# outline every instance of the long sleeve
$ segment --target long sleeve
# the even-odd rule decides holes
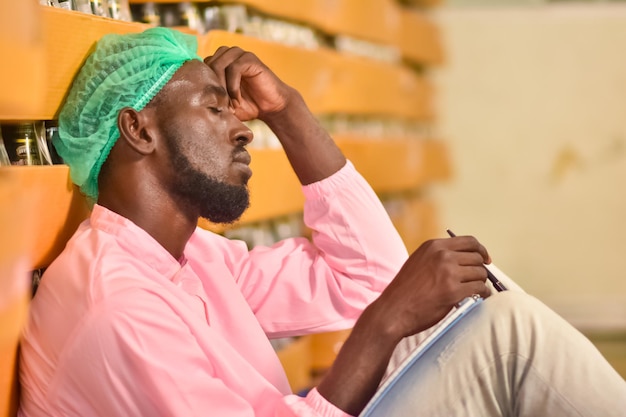
[[[175,300],[161,297],[160,289],[155,287],[155,292],[148,288],[128,289],[99,303],[84,318],[76,335],[59,359],[59,366],[72,367],[73,373],[58,373],[47,388],[47,397],[51,404],[43,413],[55,416],[185,416],[274,417],[347,417],[345,413],[333,406],[314,390],[305,398],[279,392],[275,387],[260,379],[250,364],[242,360],[221,336],[207,327],[202,335],[195,334],[196,327],[176,311],[183,307]]]
[[[313,243],[303,238],[285,240],[274,247],[248,251],[244,243],[231,241],[208,231],[196,230],[185,250],[186,262],[180,263],[142,229],[112,211],[96,205],[89,221],[82,225],[57,260],[48,269],[31,307],[29,322],[23,336],[20,378],[23,387],[20,416],[53,415],[185,415],[216,415],[234,417],[347,417],[314,390],[304,399],[291,394],[283,369],[266,337],[349,328],[364,309],[385,287],[406,259],[406,251],[376,195],[350,164],[332,176],[304,188],[306,222],[314,231]]]
[[[302,187],[305,197],[305,222],[313,231],[312,243],[303,238],[285,240],[270,248],[258,247],[246,254],[240,253],[229,260],[240,288],[266,333],[272,337],[327,331],[351,327],[364,308],[376,298],[394,276],[407,258],[406,249],[377,196],[349,161],[339,172],[319,182]]]

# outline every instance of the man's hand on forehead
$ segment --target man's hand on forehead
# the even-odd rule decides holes
[[[289,99],[293,93],[293,89],[280,80],[266,65],[261,62],[257,56],[240,48],[223,46],[218,49],[215,54],[204,59],[205,63],[214,71],[221,83],[226,88],[236,115],[240,120],[263,119],[283,110],[288,104]]]

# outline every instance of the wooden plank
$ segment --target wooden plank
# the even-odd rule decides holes
[[[424,121],[432,120],[434,116],[432,101],[433,91],[429,81],[404,66],[376,61],[359,57],[344,55],[327,49],[310,50],[282,45],[224,31],[212,31],[200,38],[199,51],[200,56],[209,56],[221,45],[237,46],[254,53],[282,79],[300,92],[313,112],[318,114],[333,113],[392,116]]]
[[[283,0],[240,0],[235,3],[243,4],[275,18],[307,25],[328,35],[344,35],[382,45],[398,46],[405,57],[424,65],[436,65],[442,63],[442,53],[438,33],[434,24],[428,21],[420,11],[402,7],[392,0],[369,0],[365,2],[358,0],[338,0],[329,2],[324,0],[303,0],[287,2]],[[139,4],[151,2],[150,0],[131,0],[131,3]],[[156,3],[170,3],[184,0],[157,0]],[[231,0],[220,0],[216,3],[233,4]],[[198,4],[206,3],[210,0],[197,1]]]
[[[0,304],[0,416],[12,417],[17,415],[18,399],[18,381],[17,364],[19,339],[24,325],[26,321],[30,297],[29,293],[25,292],[19,295],[16,295],[10,300],[3,296],[5,303]],[[5,281],[12,279],[17,279],[17,275],[13,274],[11,275],[2,275],[1,279]]]
[[[242,218],[242,222],[247,223],[268,219],[302,211],[304,202],[300,183],[292,169],[285,154],[282,149],[263,149],[259,150],[250,150],[252,157],[251,167],[253,175],[249,182],[251,198],[251,206]]]
[[[430,21],[425,13],[413,10],[403,10],[401,14],[401,20],[399,37],[398,42],[402,54],[408,61],[426,66],[441,65],[444,63],[444,53],[439,30],[436,24]]]
[[[304,336],[296,340],[284,348],[277,352],[278,357],[284,369],[292,391],[296,393],[311,386],[311,336]]]
[[[71,184],[68,167],[63,164],[53,166],[0,167],[0,205],[23,207],[22,211],[10,213],[2,213],[0,220],[4,225],[15,224],[28,224],[24,231],[26,241],[13,252],[15,256],[22,254],[26,256],[27,270],[33,270],[47,265],[60,253],[80,222],[88,217],[89,210],[85,200],[76,187]],[[15,244],[12,234],[3,234],[0,243],[0,249],[5,250]]]
[[[340,54],[323,48],[315,51],[286,46],[221,31],[213,31],[199,38],[199,55],[210,55],[219,45],[237,45],[256,53],[282,78],[302,92],[314,112],[319,113],[343,112],[353,114],[393,115],[418,120],[432,120],[434,112],[432,106],[432,88],[429,81],[403,66]],[[0,120],[48,120],[56,118],[61,104],[77,71],[98,39],[107,33],[134,33],[147,29],[148,25],[118,21],[54,8],[41,6],[45,57],[41,66],[46,69],[43,101],[39,109],[15,106],[0,113]],[[37,58],[36,51],[19,50],[0,43],[0,53],[15,60],[15,67],[11,67],[11,73],[28,75],[38,86],[32,63]]]
[[[347,158],[351,160],[357,169],[370,184],[377,193],[387,193],[413,189],[423,186],[426,178],[424,159],[424,153],[422,141],[415,139],[369,139],[341,136],[336,139]]]
[[[11,167],[0,168],[0,203],[4,207],[21,207],[25,209],[14,213],[2,212],[1,220],[6,226],[24,222],[34,229],[26,234],[27,241],[17,246],[13,233],[4,233],[0,242],[0,253],[27,254],[27,271],[47,265],[58,255],[81,221],[88,217],[89,211],[85,198],[71,182],[68,167],[64,165],[49,166]],[[414,139],[377,139],[344,136],[335,138],[340,147],[377,192],[381,193],[398,192],[418,189],[431,181],[447,179],[451,176],[445,143],[433,140],[425,141]],[[302,211],[304,202],[300,184],[282,149],[251,149],[253,175],[249,183],[251,192],[251,207],[243,216],[239,224],[252,223]],[[201,220],[200,226],[217,231],[223,230]]]
[[[41,23],[42,19],[39,6],[35,2],[29,1],[20,1],[16,2],[0,2],[0,54],[2,61],[0,68],[0,114],[12,118],[16,115],[38,113],[41,109],[41,102],[44,94],[45,78],[45,68],[41,65],[44,55],[44,48]]]
[[[61,104],[78,70],[97,41],[104,35],[110,33],[135,33],[147,29],[148,25],[126,22],[89,15],[82,13],[44,6],[40,6],[43,43],[43,60],[39,59],[35,66],[32,64],[36,51],[26,52],[19,54],[0,43],[0,55],[9,59],[14,65],[12,72],[30,77],[37,87],[44,91],[41,104],[37,109],[16,107],[11,110],[4,109],[0,116],[1,120],[45,120],[56,119]],[[38,84],[38,78],[32,75],[34,66],[45,71],[44,87]],[[26,88],[25,95],[30,91]]]
[[[424,141],[425,153],[425,163],[426,181],[444,181],[450,179],[453,175],[452,163],[447,143],[443,141],[434,139]]]
[[[295,1],[273,0],[239,0],[234,3],[242,4],[274,17],[310,25],[329,34],[349,34],[353,36],[385,43],[393,43],[395,37],[398,20],[399,8],[394,2],[387,0],[368,0],[365,6],[361,0],[337,0],[332,2],[321,0],[301,0]],[[181,2],[185,0],[130,0],[130,4],[141,4],[150,2],[161,3],[170,3]],[[217,3],[233,4],[231,0],[217,0]],[[216,1],[202,0],[195,2],[201,4]]]
[[[436,6],[440,6],[443,2],[443,0],[401,0],[401,4],[402,3],[408,6],[418,8],[431,8]]]

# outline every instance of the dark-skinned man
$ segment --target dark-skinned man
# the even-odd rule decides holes
[[[195,38],[162,27],[139,34],[105,36],[79,72],[59,117],[59,135],[53,144],[70,168],[72,179],[95,204],[90,219],[82,224],[57,260],[48,268],[33,302],[22,346],[21,372],[22,396],[20,415],[91,416],[357,416],[375,393],[398,343],[430,328],[448,314],[455,304],[474,293],[488,298],[484,263],[491,262],[487,251],[476,239],[467,236],[428,241],[409,257],[377,197],[311,114],[299,93],[278,79],[257,57],[238,48],[221,48],[203,61],[196,54]],[[519,291],[490,296],[471,320],[464,322],[452,343],[433,351],[437,359],[425,364],[408,402],[398,399],[395,415],[454,416],[522,415],[527,416],[624,416],[625,384],[589,342],[539,302]],[[242,121],[260,118],[276,133],[302,186],[306,198],[304,220],[314,232],[312,242],[299,237],[249,251],[245,245],[197,228],[199,217],[226,223],[235,221],[248,206],[249,155],[244,147],[254,138]],[[304,398],[292,394],[268,338],[354,328],[325,379]]]

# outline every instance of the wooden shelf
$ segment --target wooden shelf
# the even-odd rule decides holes
[[[441,63],[441,48],[437,28],[417,11],[400,7],[395,0],[368,0],[365,5],[362,0],[338,0],[330,2],[323,0],[303,0],[286,2],[282,0],[240,0],[235,3],[243,4],[264,13],[280,19],[289,20],[309,25],[327,34],[334,35],[344,35],[381,44],[398,46],[406,58],[425,65],[436,65]],[[152,0],[131,0],[131,3],[138,4],[152,2]],[[170,3],[184,0],[157,0],[156,3]],[[230,0],[218,0],[224,3],[234,3]],[[210,0],[203,0],[196,3],[205,3]]]
[[[415,63],[425,65],[441,65],[444,61],[444,54],[438,27],[431,21],[427,17],[423,12],[408,9],[402,11],[400,15],[399,46],[403,56],[409,61]]]
[[[29,269],[35,269],[47,265],[58,255],[81,221],[88,217],[89,210],[85,201],[70,180],[68,167],[64,165],[54,166],[10,167],[0,168],[0,195],[2,199],[1,205],[17,207],[23,209],[14,216],[3,215],[0,219],[3,231],[12,224],[28,223],[31,227],[24,230],[26,236],[18,245],[15,240],[0,239],[0,251],[4,253],[7,251],[16,256],[20,254],[28,254],[26,261],[29,265]]]
[[[0,114],[31,114],[40,112],[45,83],[45,70],[41,64],[44,56],[44,49],[41,25],[42,18],[40,7],[33,1],[24,2],[1,2],[0,7],[0,56],[2,56],[2,63],[0,67]]]
[[[366,7],[361,0],[338,0],[334,1],[314,0],[300,0],[287,2],[283,0],[240,0],[236,1],[226,0],[216,0],[221,3],[237,3],[245,5],[271,16],[310,25],[329,34],[345,34],[388,44],[394,44],[398,21],[399,8],[393,0],[368,0]],[[130,0],[130,4],[139,4],[152,2],[159,3],[166,3],[181,2],[185,0]],[[195,3],[207,3],[213,0],[200,0]]]
[[[430,108],[430,88],[424,80],[402,67],[344,55],[325,49],[313,51],[280,45],[226,32],[216,31],[199,37],[199,54],[209,55],[220,45],[237,45],[254,52],[284,79],[302,92],[313,111],[319,114],[332,113],[386,115],[424,121],[432,116]],[[10,257],[25,254],[24,264],[32,269],[47,265],[60,251],[79,223],[89,215],[83,196],[71,185],[67,166],[48,167],[16,167],[0,169],[0,195],[5,206],[17,207],[35,228],[26,239],[3,239],[0,243],[0,252]],[[42,22],[45,57],[42,67],[47,69],[43,104],[39,111],[30,106],[14,106],[0,114],[0,120],[45,120],[55,118],[59,107],[76,72],[95,42],[106,33],[129,33],[143,31],[148,25],[123,22],[42,6],[37,9]],[[419,188],[429,181],[447,178],[451,174],[445,147],[441,142],[398,139],[379,140],[346,136],[337,138],[339,145],[378,193],[384,193]],[[301,211],[303,204],[299,183],[282,150],[251,150],[253,157],[252,167],[255,173],[250,181],[252,206],[241,221],[249,223]],[[18,51],[1,37],[0,56],[23,57],[11,71],[31,75],[33,62],[41,51],[39,46]],[[18,219],[4,210],[0,219],[4,231]]]
[[[48,265],[60,252],[81,221],[88,217],[89,210],[83,196],[71,182],[67,165],[56,166],[18,167],[0,168],[0,196],[3,207],[14,207],[17,211],[1,211],[0,224],[5,232],[24,220],[30,227],[23,236],[17,232],[19,239],[0,239],[0,252],[9,259],[21,254],[27,254],[25,261],[29,270]],[[438,141],[427,141],[399,139],[378,140],[343,136],[336,139],[339,146],[378,193],[387,193],[418,189],[429,181],[445,178],[449,173],[449,168],[437,164],[446,164],[444,144]],[[251,149],[253,175],[250,181],[251,207],[243,216],[241,223],[252,223],[302,211],[304,202],[300,184],[292,170],[282,149],[271,149],[261,150]],[[221,229],[203,220],[199,226],[216,231]]]
[[[399,7],[394,0],[369,0],[365,3],[361,0],[342,0],[340,1],[318,1],[318,12],[315,14],[316,20],[313,24],[317,24],[322,30],[333,35],[344,34],[362,39],[395,46],[400,22],[399,17]]]
[[[282,149],[251,149],[250,153],[252,157],[251,167],[253,174],[249,182],[251,204],[249,209],[244,214],[238,224],[252,223],[302,211],[304,202],[300,184],[288,161],[286,156]],[[225,226],[215,225],[201,218],[199,226],[217,232],[223,230]]]
[[[199,52],[201,56],[212,55],[217,48],[223,45],[240,47],[255,53],[265,63],[283,80],[301,92],[313,112],[318,114],[335,113],[393,116],[416,120],[432,120],[434,112],[432,106],[432,88],[427,80],[404,66],[385,63],[359,57],[345,55],[326,49],[310,50],[282,45],[224,31],[212,31],[200,37]]]
[[[443,0],[402,0],[402,2],[406,4],[408,6],[410,6],[418,8],[429,8],[441,5],[443,2]]]
[[[445,234],[444,229],[440,223],[437,214],[437,207],[431,199],[416,195],[405,199],[405,203],[399,212],[390,213],[390,217],[394,225],[398,231],[409,253],[413,252],[425,241],[431,239],[444,237]]]
[[[424,152],[426,156],[424,160],[424,169],[426,182],[449,180],[453,175],[452,164],[447,144],[443,141],[431,139],[423,142],[424,148]]]
[[[71,182],[67,165],[0,168],[0,329],[0,369],[0,415],[14,415],[17,402],[15,370],[19,335],[26,317],[30,295],[30,271],[47,266],[61,251],[78,226],[90,213],[83,196]],[[151,27],[145,24],[125,22],[18,1],[0,4],[0,54],[6,63],[0,66],[0,121],[55,119],[75,74],[97,41],[107,33],[136,33]],[[325,49],[313,50],[286,46],[226,32],[215,31],[198,37],[200,55],[209,55],[221,45],[237,45],[255,53],[283,79],[301,92],[315,114],[341,113],[346,114],[384,116],[420,121],[433,120],[432,88],[428,81],[406,66],[390,64]],[[280,0],[240,0],[245,4],[271,15],[309,24],[329,34],[339,34],[399,47],[405,59],[428,66],[443,60],[436,27],[417,11],[400,7],[394,0],[369,0],[366,5],[360,0],[303,0],[288,2]],[[387,138],[378,140],[345,135],[336,138],[339,145],[378,193],[415,191],[429,182],[449,178],[450,169],[446,147],[442,142]],[[242,219],[242,223],[262,221],[301,211],[304,203],[300,185],[282,150],[252,150],[251,206]],[[417,197],[394,220],[409,248],[434,233],[434,208]],[[283,352],[280,360],[313,361],[305,353],[313,342],[304,338],[292,350]],[[295,388],[305,387],[307,375],[300,374],[289,377]],[[200,226],[219,231],[216,226],[202,220]],[[438,0],[413,0],[421,5],[430,5]],[[159,2],[174,2],[178,0],[155,0]]]
[[[336,139],[346,157],[352,161],[357,169],[370,184],[377,193],[388,193],[413,189],[423,186],[427,175],[424,170],[424,146],[422,141],[401,139],[365,139],[339,135]]]
[[[311,336],[303,336],[277,352],[278,357],[284,369],[293,392],[298,392],[311,387],[311,376],[310,372],[312,356],[311,345]]]
[[[12,109],[4,109],[0,115],[0,120],[46,120],[55,119],[61,104],[77,71],[98,39],[109,33],[135,33],[146,29],[150,26],[144,24],[124,22],[46,6],[40,6],[43,44],[43,61],[38,53],[39,49],[24,50],[18,55],[6,45],[0,43],[0,56],[10,57],[12,72],[29,76],[35,67],[44,70],[45,82],[45,89],[38,85],[43,93],[41,105],[34,109],[16,107]],[[33,60],[38,61],[34,66]],[[25,93],[31,91],[27,89]],[[35,76],[34,80],[38,82]]]
[[[433,118],[432,99],[432,88],[426,80],[404,66],[388,64],[354,56],[349,56],[325,49],[315,51],[281,45],[223,31],[214,31],[199,37],[199,54],[203,56],[210,55],[221,45],[236,45],[255,53],[282,78],[301,92],[316,114],[331,113],[366,114],[401,117],[414,120],[429,120]],[[39,109],[28,107],[8,107],[0,115],[0,120],[47,120],[56,118],[59,108],[78,69],[97,40],[106,33],[132,33],[147,29],[147,25],[123,22],[42,6],[41,11],[44,34],[44,60],[41,65],[46,69],[43,101]],[[25,50],[20,53],[27,57],[17,63],[13,71],[17,74],[30,74],[33,68],[32,63],[37,57],[36,50],[29,52]],[[0,44],[0,56],[15,56],[15,51],[9,46]],[[82,36],[74,36],[78,32]]]

